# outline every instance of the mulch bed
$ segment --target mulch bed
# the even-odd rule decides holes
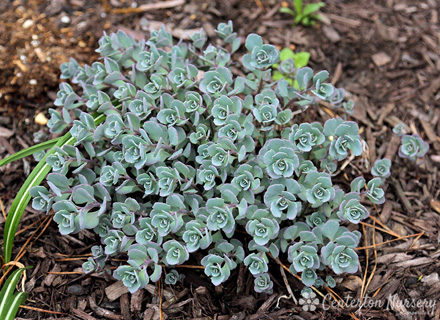
[[[84,259],[74,257],[87,254],[97,240],[91,232],[83,232],[75,236],[60,236],[55,223],[29,208],[23,218],[20,229],[25,231],[16,236],[14,256],[30,236],[34,235],[27,253],[21,260],[24,265],[35,267],[27,272],[26,290],[31,293],[26,306],[63,313],[59,315],[22,308],[17,319],[145,319],[160,319],[160,308],[164,319],[435,319],[440,319],[439,243],[440,233],[440,168],[440,3],[435,0],[422,1],[400,0],[331,0],[323,10],[325,21],[312,28],[292,27],[290,17],[279,13],[280,2],[276,0],[247,1],[231,0],[204,1],[200,0],[170,1],[169,8],[163,8],[164,2],[118,0],[87,1],[79,0],[25,1],[0,2],[0,158],[33,144],[33,133],[44,128],[34,121],[38,113],[47,115],[59,83],[59,64],[73,57],[80,63],[91,63],[97,56],[94,50],[103,31],[111,32],[120,28],[138,38],[147,35],[149,27],[164,23],[176,36],[203,26],[211,37],[218,22],[233,20],[236,31],[243,37],[250,32],[257,32],[269,43],[311,53],[310,65],[314,70],[327,69],[332,76],[332,82],[346,89],[357,105],[353,119],[359,123],[368,147],[364,156],[347,164],[346,175],[337,178],[342,182],[363,173],[368,175],[370,165],[378,158],[388,157],[393,160],[393,173],[386,185],[387,203],[371,210],[373,218],[357,228],[363,233],[359,272],[353,275],[336,277],[338,283],[333,292],[345,301],[372,296],[378,303],[353,306],[327,308],[333,299],[326,296],[327,306],[319,304],[316,310],[307,312],[290,298],[279,266],[272,262],[270,271],[276,281],[274,295],[256,295],[253,291],[252,276],[239,267],[224,286],[215,289],[200,269],[181,269],[186,278],[178,286],[150,285],[132,296],[108,275],[86,276],[78,272]],[[404,121],[410,133],[419,133],[432,147],[418,166],[396,156],[399,140],[392,132],[393,125]],[[34,164],[30,157],[0,169],[0,197],[7,211],[16,193]],[[303,285],[287,272],[288,283],[298,299]],[[404,305],[412,299],[416,301],[431,301],[431,305]],[[320,107],[315,109],[319,121],[328,117]],[[0,235],[3,229],[4,219],[0,214]]]

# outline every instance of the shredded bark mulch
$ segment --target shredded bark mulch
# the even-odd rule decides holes
[[[173,287],[164,284],[152,285],[132,295],[110,276],[94,274],[90,276],[81,274],[81,263],[97,240],[90,231],[73,236],[60,236],[55,223],[29,207],[24,216],[15,241],[14,256],[28,239],[33,236],[22,263],[34,268],[27,272],[26,291],[30,292],[29,300],[20,311],[17,319],[144,319],[235,319],[440,319],[439,245],[440,241],[440,154],[440,3],[435,0],[420,1],[402,0],[328,0],[322,11],[324,20],[312,28],[292,27],[292,18],[278,12],[282,2],[274,0],[221,0],[213,1],[191,0],[149,1],[115,0],[89,1],[81,0],[23,1],[0,2],[0,158],[34,144],[33,133],[42,130],[47,134],[43,125],[59,84],[59,65],[73,56],[79,63],[90,63],[98,57],[94,50],[103,31],[110,32],[121,29],[137,38],[145,37],[151,28],[156,28],[163,22],[176,38],[202,26],[212,38],[217,23],[233,19],[235,29],[243,38],[250,32],[257,32],[269,43],[311,53],[310,65],[314,70],[327,69],[332,76],[332,83],[344,88],[356,102],[356,111],[352,118],[359,123],[368,147],[362,158],[347,162],[345,172],[336,178],[342,184],[361,174],[367,174],[376,159],[387,157],[393,161],[392,174],[385,186],[388,201],[383,205],[370,208],[371,218],[356,228],[364,234],[359,252],[361,268],[356,274],[337,276],[337,287],[331,291],[319,288],[324,297],[317,295],[319,302],[313,311],[289,296],[288,289],[299,299],[303,284],[272,261],[270,271],[276,283],[273,295],[258,295],[253,292],[253,278],[243,267],[237,268],[223,286],[214,288],[201,269],[183,268],[178,271],[186,275],[183,282]],[[35,163],[31,156],[0,169],[0,198],[7,212],[18,190]],[[427,155],[416,165],[397,156],[399,139],[391,130],[398,122],[406,123],[409,133],[418,133],[432,146]],[[317,106],[312,120],[325,121],[332,112]],[[0,214],[0,235],[3,231],[4,217]],[[46,311],[30,310],[28,306]],[[335,299],[342,301],[339,307]]]

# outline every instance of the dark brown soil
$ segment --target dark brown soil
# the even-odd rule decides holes
[[[334,291],[342,300],[349,301],[363,297],[372,297],[380,303],[359,308],[349,306],[329,308],[319,304],[314,312],[307,312],[290,298],[278,266],[274,261],[270,271],[277,282],[272,296],[264,296],[253,293],[251,276],[239,268],[222,288],[214,288],[199,269],[181,269],[186,276],[182,284],[174,287],[153,285],[133,296],[120,290],[114,279],[101,275],[87,276],[77,273],[84,259],[76,256],[87,254],[96,241],[92,234],[86,232],[74,237],[60,236],[55,224],[48,222],[48,227],[29,248],[21,263],[35,267],[27,273],[26,289],[31,295],[25,306],[61,313],[61,315],[21,308],[18,319],[160,319],[160,308],[165,319],[440,319],[439,247],[440,231],[439,169],[440,165],[440,3],[436,0],[417,1],[407,0],[328,0],[322,11],[326,20],[312,28],[292,27],[289,16],[279,13],[281,2],[274,0],[219,0],[213,1],[187,0],[177,7],[140,12],[132,6],[133,0],[52,0],[6,1],[0,2],[0,158],[34,144],[33,133],[44,128],[34,121],[39,112],[47,116],[59,83],[59,64],[73,57],[80,63],[91,63],[97,56],[94,50],[103,31],[111,32],[120,28],[138,38],[146,36],[148,32],[141,27],[145,21],[165,23],[175,34],[190,29],[204,27],[211,37],[218,22],[233,20],[236,31],[243,37],[252,31],[262,35],[267,42],[311,53],[310,66],[316,70],[327,68],[337,86],[344,87],[358,104],[353,117],[361,126],[368,149],[362,158],[348,164],[346,171],[349,176],[368,172],[367,165],[385,156],[393,160],[393,173],[386,186],[387,203],[370,210],[377,223],[370,219],[358,228],[363,234],[362,245],[367,248],[359,250],[361,268],[356,275],[336,277],[338,284]],[[397,156],[398,139],[392,132],[393,126],[401,121],[408,125],[411,132],[420,134],[432,147],[418,167]],[[35,162],[30,158],[0,168],[0,197],[7,211],[16,193]],[[29,207],[19,229],[29,228],[16,237],[14,255],[32,234],[39,235],[47,220]],[[300,298],[301,283],[287,272],[286,276],[296,298]],[[432,302],[427,306],[406,306],[401,303],[409,300]],[[327,307],[334,299],[326,295]],[[0,231],[5,219],[0,214]],[[325,117],[324,110],[318,107],[317,112]],[[399,237],[407,238],[379,245]],[[137,1],[137,6],[151,2]]]

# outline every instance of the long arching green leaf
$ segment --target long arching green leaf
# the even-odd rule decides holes
[[[15,235],[17,228],[25,209],[31,198],[29,193],[31,188],[40,184],[50,172],[51,168],[46,162],[46,158],[50,155],[55,153],[55,147],[61,147],[65,145],[72,144],[77,140],[68,132],[64,136],[60,137],[56,144],[49,150],[27,178],[14,200],[8,213],[4,230],[4,256],[5,264],[11,260],[12,248]],[[103,113],[94,117],[96,126],[97,125],[102,122],[106,117]]]
[[[9,163],[20,159],[38,152],[41,151],[48,149],[54,146],[62,137],[58,137],[58,138],[53,139],[30,147],[20,151],[2,160],[0,160],[0,167],[1,167]]]
[[[1,314],[0,313],[1,319],[8,320],[14,320],[20,306],[26,302],[28,295],[28,293],[24,292],[20,292],[16,294],[15,293],[11,300],[9,306],[5,311],[5,315]]]
[[[46,163],[46,159],[49,155],[54,153],[54,147],[56,146],[61,147],[65,145],[74,143],[75,139],[68,132],[50,149],[33,170],[20,189],[12,204],[7,216],[4,231],[4,254],[5,264],[11,260],[12,246],[17,228],[25,209],[31,198],[29,192],[31,188],[40,184],[50,171],[51,167]]]
[[[15,293],[14,295],[15,288],[19,280],[21,275],[27,268],[23,268],[14,271],[8,278],[5,283],[0,292],[0,319],[5,320],[13,320],[18,310],[19,306],[25,302],[27,298],[27,293],[23,292]]]

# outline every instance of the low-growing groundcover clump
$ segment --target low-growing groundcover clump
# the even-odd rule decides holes
[[[224,283],[239,263],[244,263],[255,278],[255,291],[272,292],[273,283],[269,274],[269,257],[289,260],[291,273],[300,275],[305,285],[335,285],[331,274],[353,273],[358,270],[358,257],[356,251],[361,235],[358,231],[350,231],[347,227],[368,217],[368,210],[360,201],[365,198],[378,205],[384,201],[383,181],[389,174],[390,163],[383,161],[375,165],[371,182],[359,176],[351,183],[351,190],[344,190],[333,182],[332,178],[340,163],[350,155],[361,156],[363,146],[356,123],[338,118],[328,120],[325,124],[300,122],[293,115],[291,108],[305,110],[322,99],[336,107],[345,107],[344,91],[326,82],[329,75],[327,71],[315,73],[308,67],[295,70],[295,89],[285,79],[271,80],[271,66],[279,62],[279,50],[252,33],[245,40],[246,54],[237,54],[240,42],[230,23],[220,23],[216,31],[222,41],[221,45],[206,45],[207,37],[203,30],[191,36],[193,41],[173,44],[172,37],[164,28],[154,32],[147,41],[137,41],[120,31],[100,38],[98,51],[103,59],[81,68],[74,59],[62,65],[62,79],[70,79],[77,89],[65,82],[61,84],[55,104],[62,111],[50,110],[51,118],[48,125],[53,133],[60,133],[68,127],[74,143],[58,147],[45,159],[52,169],[46,180],[49,187],[40,186],[32,189],[33,208],[47,212],[53,210],[61,234],[74,234],[89,228],[101,237],[101,245],[92,247],[93,257],[83,264],[84,272],[109,271],[133,292],[161,278],[164,266],[168,269],[166,282],[174,285],[181,277],[175,268],[189,260],[193,252],[199,251],[204,254],[201,264],[214,285]],[[109,257],[127,259],[111,272]]]

